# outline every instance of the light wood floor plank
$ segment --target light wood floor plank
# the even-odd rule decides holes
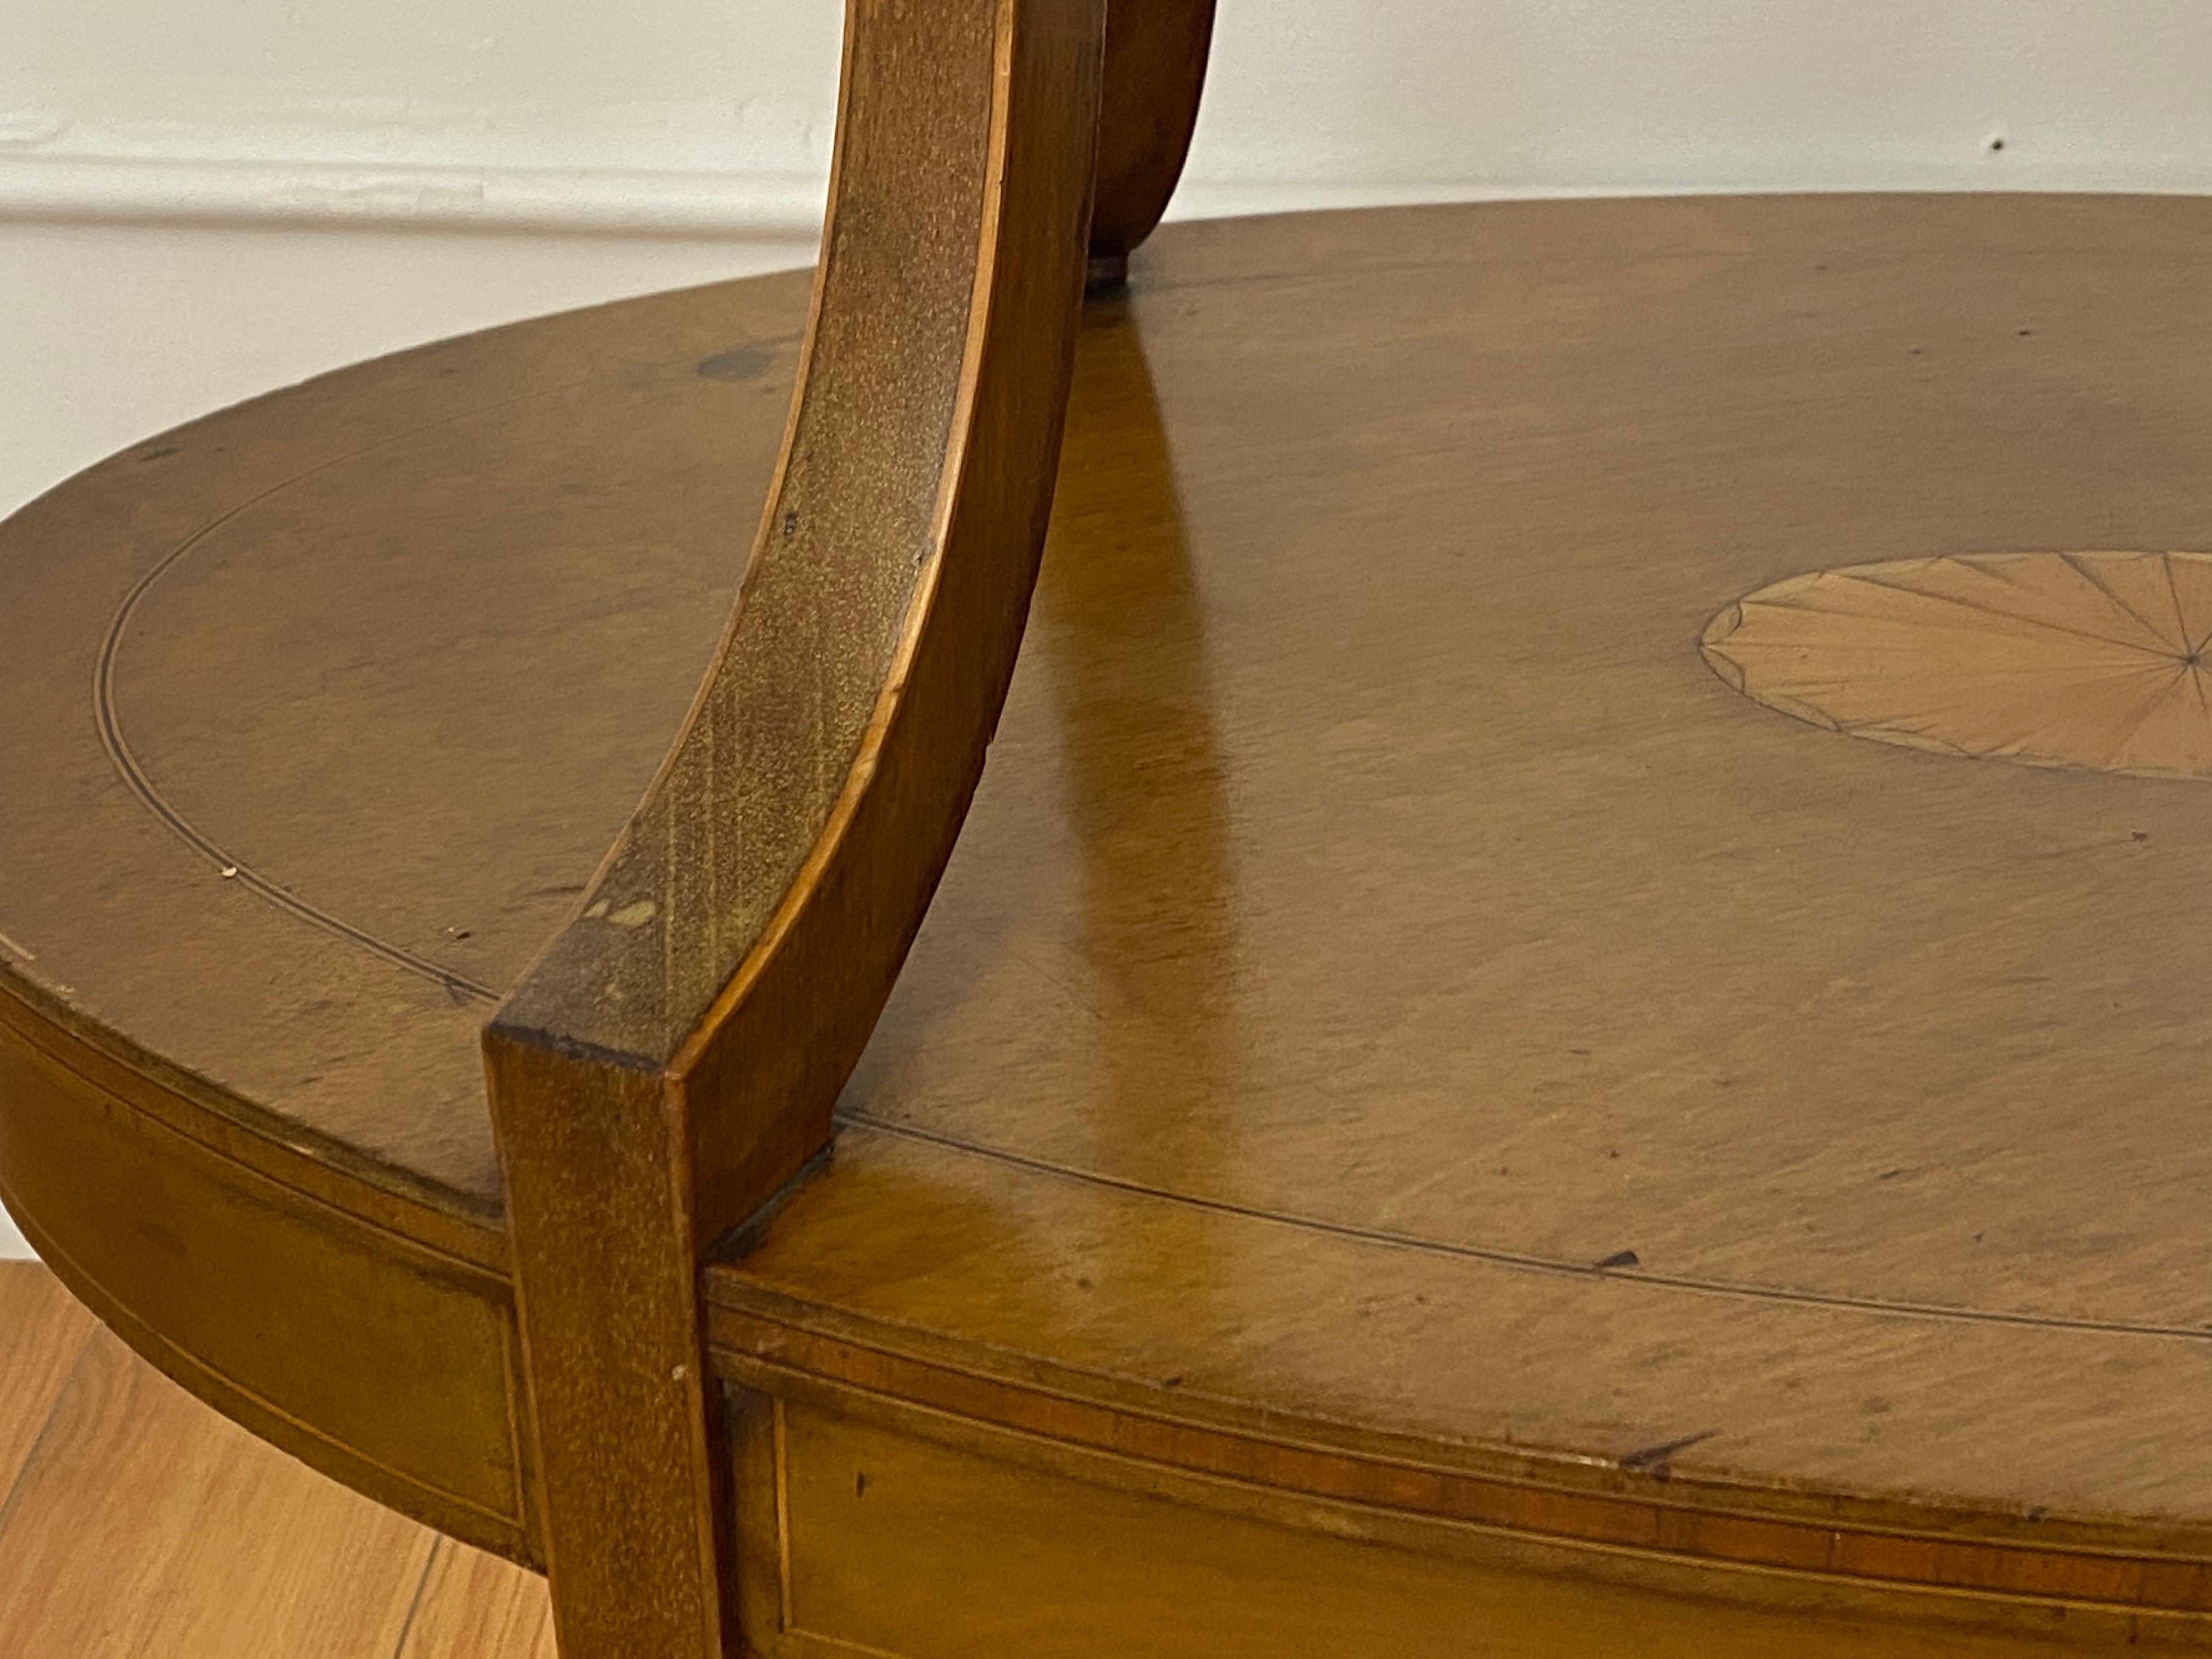
[[[61,1288],[46,1269],[34,1262],[0,1262],[0,1516],[4,1516],[9,1497],[97,1322]]]
[[[553,1659],[542,1580],[507,1564],[443,1540],[263,1445],[173,1384],[80,1312],[44,1269],[29,1266],[0,1273],[0,1478],[14,1471],[0,1526],[0,1659]]]
[[[499,1559],[448,1540],[441,1540],[412,1622],[395,1659],[481,1659],[484,1656],[524,1659],[557,1659],[544,1580]]]

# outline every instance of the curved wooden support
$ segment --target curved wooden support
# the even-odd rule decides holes
[[[1092,286],[1111,285],[1126,276],[1127,256],[1158,224],[1182,173],[1196,120],[1212,30],[1215,0],[1112,0],[1108,18],[1089,271]]]
[[[1101,0],[853,0],[848,17],[836,171],[809,341],[782,461],[731,623],[681,738],[571,924],[541,957],[486,1030],[486,1059],[502,1162],[557,1624],[566,1656],[719,1654],[726,1611],[696,1298],[696,1262],[706,1243],[755,1210],[828,1144],[830,1109],[880,1010],[963,817],[1012,667],[1049,507],[1082,276],[1104,24]]]

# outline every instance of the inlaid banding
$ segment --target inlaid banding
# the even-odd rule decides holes
[[[1800,575],[1755,592],[1709,623],[1700,643],[1706,661],[1728,684],[1768,707],[1814,724],[1875,741],[1979,758],[2163,777],[2212,778],[2212,696],[2204,659],[2212,638],[2212,555],[2193,552],[2091,551],[1987,554],[1855,565]]]

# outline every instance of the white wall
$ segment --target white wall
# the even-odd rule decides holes
[[[808,258],[831,132],[839,9],[824,0],[632,0],[623,7],[470,0],[0,0],[0,512],[143,432],[358,356],[512,317]],[[1215,63],[1180,213],[1483,195],[1743,188],[2212,188],[2212,4],[2179,0],[1222,0]],[[0,1255],[21,1248],[0,1221]]]
[[[2212,22],[2203,0],[1222,0],[1217,65],[1192,172],[1201,203],[1289,185],[1352,193],[1736,186],[2200,185],[2212,149],[2212,108],[2202,95]],[[65,211],[73,201],[156,207],[192,197],[205,209],[655,222],[700,227],[790,211],[827,157],[839,16],[832,0],[640,0],[619,7],[495,0],[0,0],[0,205]]]

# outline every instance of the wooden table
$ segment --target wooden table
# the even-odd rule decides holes
[[[2212,1258],[2202,1104],[2212,978],[2212,724],[2196,685],[2212,584],[2184,550],[2212,550],[2212,332],[2203,324],[2212,204],[2182,199],[1839,197],[1550,204],[1328,214],[1170,227],[1085,321],[1042,585],[980,793],[922,933],[842,1104],[830,1165],[723,1248],[705,1279],[714,1367],[727,1385],[746,1627],[764,1654],[1987,1654],[2032,1639],[2196,1644],[2212,1635]],[[465,1539],[531,1558],[502,1200],[477,1036],[635,805],[713,650],[781,436],[807,288],[798,275],[632,301],[402,353],[208,417],[106,462],[0,529],[0,1092],[27,1103],[0,1121],[0,1172],[34,1170],[42,1136],[94,1135],[99,1178],[5,1195],[59,1273],[163,1367],[281,1445]]]

